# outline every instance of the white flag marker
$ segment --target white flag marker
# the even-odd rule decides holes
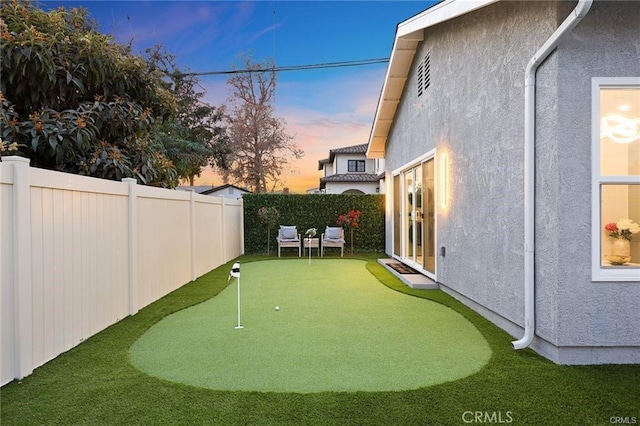
[[[241,329],[245,328],[241,324],[241,309],[240,286],[240,263],[236,261],[233,265],[229,275],[228,282],[232,277],[237,278],[237,310],[238,318],[237,325],[234,329]]]

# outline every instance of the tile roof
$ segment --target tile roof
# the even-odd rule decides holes
[[[324,177],[319,180],[322,182],[376,182],[379,180],[379,176],[377,174],[363,173],[351,173],[347,174],[336,174]]]
[[[365,144],[361,144],[352,146],[345,147],[332,149],[330,150],[330,154],[365,154],[367,149],[368,145],[366,142]]]
[[[362,144],[344,147],[338,148],[330,149],[329,154],[329,158],[319,160],[318,166],[318,170],[322,170],[325,163],[333,163],[336,154],[360,154],[365,155],[367,150],[368,144],[366,143]]]

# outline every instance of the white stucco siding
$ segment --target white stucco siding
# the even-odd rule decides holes
[[[335,174],[340,174],[349,173],[348,168],[348,163],[350,160],[359,161],[365,161],[365,170],[361,173],[374,173],[374,160],[365,158],[364,154],[341,154],[340,156],[336,155],[335,164],[336,162]]]
[[[329,176],[334,174],[334,168],[333,163],[325,163],[324,168],[324,177]]]

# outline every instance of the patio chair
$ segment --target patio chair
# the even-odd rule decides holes
[[[278,257],[281,257],[281,248],[298,248],[298,255],[301,256],[301,235],[297,231],[297,226],[284,226],[280,225],[278,236],[276,237],[278,245]]]
[[[331,227],[327,226],[324,233],[321,234],[321,256],[324,256],[324,251],[326,247],[339,247],[341,250],[341,257],[343,257],[345,240],[344,237],[344,229],[341,227]]]

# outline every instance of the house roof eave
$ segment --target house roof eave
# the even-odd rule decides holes
[[[408,19],[398,24],[388,67],[376,110],[366,153],[367,158],[383,158],[385,154],[387,138],[395,116],[396,110],[406,83],[417,48],[424,39],[424,29],[449,20],[499,1],[501,0],[443,0],[419,14]]]
[[[239,187],[235,185],[227,183],[207,190],[202,192],[201,194],[204,195],[209,195],[215,192],[229,188],[233,188],[239,191],[247,193],[251,193],[251,191],[246,188],[242,187]]]

